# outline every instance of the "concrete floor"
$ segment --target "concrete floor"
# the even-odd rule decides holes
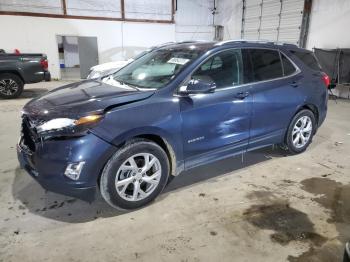
[[[0,100],[0,156],[0,261],[182,261],[341,261],[344,241],[350,239],[350,105],[349,101],[329,101],[329,111],[326,121],[317,134],[307,152],[300,155],[286,157],[279,150],[270,148],[246,154],[243,163],[241,156],[191,170],[174,179],[164,193],[151,206],[135,211],[122,213],[113,210],[100,199],[91,204],[45,191],[23,171],[19,169],[15,151],[15,145],[19,135],[20,109],[29,99],[55,86],[60,86],[63,82],[52,82],[25,86],[26,90],[22,98],[15,100]]]

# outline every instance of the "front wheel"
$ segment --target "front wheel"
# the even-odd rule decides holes
[[[305,109],[300,111],[295,115],[290,124],[286,135],[284,147],[292,154],[296,154],[304,152],[311,142],[316,129],[316,123],[314,113],[309,110]]]
[[[161,193],[167,182],[169,175],[169,162],[167,155],[161,147],[155,143],[151,141],[143,139],[138,139],[128,143],[116,152],[108,162],[105,167],[101,175],[100,186],[101,193],[106,202],[115,208],[128,209],[133,209],[141,207],[147,204],[156,198]]]

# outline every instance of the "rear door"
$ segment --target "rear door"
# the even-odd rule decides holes
[[[298,107],[302,102],[303,97],[299,87],[301,76],[297,67],[291,60],[278,50],[268,49],[243,49],[244,54],[250,57],[251,63],[252,81],[251,92],[253,101],[253,105],[249,147],[250,149],[257,148],[267,145],[282,142],[286,130],[292,117],[296,111]]]
[[[201,79],[215,82],[217,87],[214,93],[193,95],[184,97],[180,97],[180,104],[181,114],[183,121],[183,135],[184,151],[186,162],[186,168],[188,168],[215,160],[246,150],[248,145],[250,116],[251,108],[251,98],[249,95],[249,86],[242,85],[243,71],[241,52],[238,48],[219,52],[206,61],[192,74],[191,79]]]
[[[305,50],[300,49],[296,50],[289,50],[290,53],[296,57],[301,61],[300,66],[302,69],[304,78],[303,81],[303,86],[304,93],[306,97],[305,101],[309,104],[315,105],[317,107],[318,115],[318,120],[323,121],[326,115],[327,110],[328,96],[328,88],[326,88],[325,84],[323,79],[325,76],[317,60],[312,52]]]

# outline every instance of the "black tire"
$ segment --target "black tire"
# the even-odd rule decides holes
[[[169,161],[167,155],[159,145],[149,140],[143,139],[136,139],[127,143],[114,154],[107,163],[104,169],[103,169],[100,181],[100,188],[101,194],[105,201],[113,207],[119,209],[134,209],[142,207],[154,200],[163,190],[167,183],[170,171]],[[118,194],[115,184],[117,173],[121,165],[130,157],[140,153],[149,153],[155,156],[159,160],[161,168],[161,176],[158,184],[152,193],[144,199],[133,201],[126,200]]]
[[[286,134],[284,143],[279,146],[283,149],[287,151],[291,154],[297,154],[301,153],[305,151],[312,141],[313,136],[315,133],[317,127],[315,117],[312,111],[305,109],[300,111],[293,117],[293,118],[289,126]],[[312,129],[310,134],[310,138],[308,140],[306,144],[301,147],[296,147],[293,143],[293,129],[298,120],[305,116],[306,116],[310,118],[312,123]]]
[[[24,84],[21,78],[15,74],[9,73],[2,73],[4,74],[0,74],[0,98],[9,99],[11,99],[19,97],[23,91]]]

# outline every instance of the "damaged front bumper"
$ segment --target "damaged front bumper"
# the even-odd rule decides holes
[[[89,132],[89,133],[83,136],[79,137],[52,138],[44,141],[27,141],[31,139],[23,133],[17,145],[17,153],[20,166],[24,169],[45,189],[53,192],[78,198],[90,202],[95,199],[97,181],[105,164],[115,151],[115,147]],[[78,163],[85,162],[83,167],[77,180],[71,178],[64,174],[68,166],[72,163]]]

